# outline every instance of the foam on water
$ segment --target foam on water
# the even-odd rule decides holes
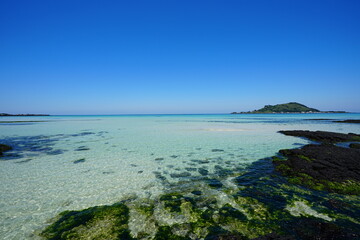
[[[295,114],[277,115],[267,114],[265,115],[187,115],[121,116],[70,116],[3,118],[0,120],[0,142],[14,146],[14,151],[7,153],[0,161],[1,194],[0,199],[0,220],[2,224],[0,231],[0,239],[22,239],[36,237],[35,232],[41,230],[49,220],[64,210],[78,210],[96,205],[111,204],[122,199],[136,196],[153,198],[171,186],[188,182],[201,182],[205,177],[226,174],[230,171],[240,171],[256,160],[274,155],[280,149],[297,147],[308,142],[300,138],[288,137],[276,132],[280,130],[319,130],[360,133],[359,125],[318,121],[304,120],[305,118],[360,119],[360,114]],[[5,121],[41,120],[46,122],[1,123]]]

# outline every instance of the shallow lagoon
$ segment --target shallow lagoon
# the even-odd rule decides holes
[[[279,134],[278,130],[318,130],[360,133],[360,127],[356,124],[334,123],[330,121],[305,120],[314,118],[331,119],[360,119],[360,114],[260,114],[258,115],[151,115],[123,116],[62,116],[40,117],[12,117],[0,118],[0,138],[2,143],[13,145],[15,149],[0,160],[1,181],[0,218],[2,225],[0,232],[0,239],[13,239],[36,238],[35,232],[44,228],[51,218],[65,210],[78,210],[97,205],[111,204],[123,199],[138,197],[153,199],[170,188],[184,188],[191,184],[200,184],[208,179],[220,179],[222,183],[231,185],[233,181],[227,179],[236,174],[244,174],[242,179],[243,183],[251,184],[255,177],[244,175],[250,166],[261,172],[261,164],[252,164],[260,159],[275,155],[279,149],[300,147],[308,141]],[[9,121],[45,121],[43,122],[29,122],[9,123]]]

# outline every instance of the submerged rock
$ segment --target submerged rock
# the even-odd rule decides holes
[[[49,155],[59,155],[64,153],[64,150],[58,149],[57,150],[53,150],[46,153]]]
[[[0,158],[3,154],[3,152],[7,151],[12,150],[12,147],[4,144],[0,144]]]
[[[208,175],[209,171],[203,168],[199,168],[198,171],[202,176],[204,176]]]
[[[160,197],[160,201],[164,202],[165,208],[169,209],[172,212],[180,212],[181,210],[180,206],[181,206],[183,200],[185,200],[185,198],[182,194],[175,192],[176,193],[171,193],[165,194]]]
[[[25,159],[27,160],[23,160],[15,162],[15,163],[20,164],[26,163],[32,161],[32,159]]]
[[[4,144],[0,144],[0,152],[2,152],[12,150],[12,147]]]
[[[91,149],[85,146],[81,146],[76,149],[74,150],[77,151],[86,151]]]
[[[220,188],[224,185],[221,183],[222,182],[216,179],[208,179],[208,185],[212,188]]]
[[[74,164],[82,163],[85,162],[85,158],[83,158],[73,161]]]
[[[215,152],[224,152],[224,150],[222,149],[213,149],[210,151]]]
[[[193,194],[198,196],[202,195],[202,192],[198,190],[195,190],[191,192]]]
[[[169,175],[173,178],[176,178],[189,177],[191,176],[191,173],[187,172],[182,172],[180,173],[172,173]]]
[[[194,172],[195,170],[196,172],[197,168],[186,167],[185,170]]]
[[[128,228],[129,210],[125,204],[120,203],[109,206],[92,207],[81,211],[66,211],[60,214],[59,219],[54,223],[47,227],[41,234],[41,236],[47,239],[133,239],[130,235]]]

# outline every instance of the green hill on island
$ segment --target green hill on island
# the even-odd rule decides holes
[[[290,102],[290,103],[281,104],[273,105],[266,105],[262,108],[257,110],[246,112],[240,112],[238,113],[305,113],[316,112],[320,112],[319,110],[312,108],[310,108],[302,104],[294,102]],[[232,112],[234,113],[232,114],[237,114],[238,112]]]

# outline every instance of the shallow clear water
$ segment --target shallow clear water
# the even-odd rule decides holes
[[[331,119],[360,119],[360,114],[269,114],[245,115],[147,115],[125,116],[61,116],[39,117],[0,117],[0,142],[14,146],[14,150],[5,154],[0,160],[0,220],[2,224],[0,231],[0,239],[22,239],[36,237],[36,232],[44,228],[48,221],[62,211],[80,209],[96,205],[110,204],[125,198],[135,196],[153,198],[168,188],[202,180],[206,177],[216,177],[223,173],[240,172],[256,160],[275,155],[279,149],[298,147],[308,142],[303,139],[285,136],[276,132],[280,130],[318,130],[360,133],[360,126],[356,124],[335,123],[328,120],[319,121],[309,120],[314,118]],[[15,123],[10,121],[44,121],[42,122],[19,122]]]

